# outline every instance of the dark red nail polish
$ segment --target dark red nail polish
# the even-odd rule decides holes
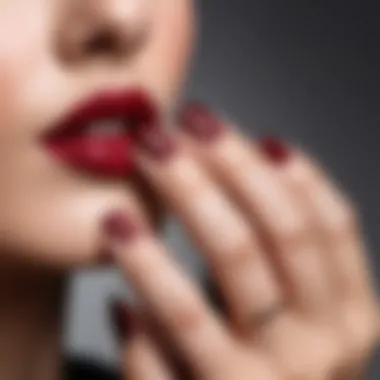
[[[187,104],[182,111],[180,115],[180,123],[183,129],[194,137],[200,140],[205,141],[210,141],[218,137],[223,130],[222,123],[213,112],[206,107],[200,103],[196,102],[192,102]]]
[[[288,147],[282,141],[272,137],[266,137],[259,140],[259,145],[261,149],[264,153],[271,161],[275,163],[280,164],[284,162],[288,159],[290,155],[290,151]]]
[[[120,301],[113,301],[110,305],[110,309],[112,321],[112,326],[118,339],[121,343],[132,338],[135,334],[137,330],[137,323],[135,314],[124,304]]]
[[[138,227],[137,223],[130,219],[121,212],[115,212],[106,218],[103,225],[103,229],[107,236],[115,240],[120,242],[124,242],[133,239],[137,235],[138,231]]]
[[[161,126],[157,126],[149,125],[149,126],[137,128],[139,129],[134,132],[134,138],[138,143],[141,148],[153,159],[162,161],[170,157],[175,150],[176,146],[174,141],[172,137]]]
[[[104,265],[110,265],[114,263],[114,257],[110,249],[102,249],[99,254],[99,258],[98,260],[99,264]]]

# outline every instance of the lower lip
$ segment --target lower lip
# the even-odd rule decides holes
[[[132,157],[132,142],[130,137],[126,135],[114,136],[91,136],[81,135],[67,139],[63,139],[51,141],[47,144],[47,148],[56,156],[67,164],[78,169],[104,176],[121,177],[125,177],[133,171],[134,167]]]
[[[99,120],[118,117],[122,120],[126,117],[144,126],[155,125],[158,121],[157,111],[154,102],[145,91],[138,89],[129,89],[129,91],[105,93],[100,94],[90,99],[63,120],[53,129],[51,134],[44,139],[45,147],[62,161],[74,168],[97,175],[119,177],[125,177],[133,171],[134,167],[132,157],[133,143],[131,133],[127,130],[110,135],[88,133],[80,127],[88,125],[95,120]]]

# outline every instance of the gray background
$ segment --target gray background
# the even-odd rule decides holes
[[[379,45],[380,33],[379,12],[375,2],[363,1],[349,2],[335,1],[293,1],[204,0],[199,2],[201,25],[201,38],[194,69],[189,85],[189,94],[223,110],[237,121],[246,132],[253,137],[264,133],[276,134],[299,144],[319,158],[343,184],[360,204],[368,240],[371,250],[374,274],[379,278],[380,261],[379,257],[380,239],[378,222],[380,218],[380,177],[378,170],[380,163],[380,125],[380,52]],[[110,295],[125,294],[124,285],[113,271],[82,273],[73,280],[71,291],[71,308],[68,317],[67,347],[69,351],[111,363],[116,361],[116,346],[108,328],[106,301]],[[199,261],[177,227],[172,223],[168,229],[168,240],[174,247],[186,266],[199,274]],[[374,378],[380,378],[380,368],[376,368]]]

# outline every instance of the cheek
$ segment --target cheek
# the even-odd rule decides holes
[[[189,59],[192,53],[194,38],[194,25],[193,2],[189,0],[161,0],[156,3],[160,5],[155,10],[155,24],[151,45],[147,53],[149,56],[145,60],[153,79],[162,95],[166,100],[172,99],[176,94],[181,85],[187,71]]]
[[[8,5],[9,1],[0,8],[0,118],[0,133],[4,134],[5,125],[14,124],[19,112],[19,104],[22,104],[23,93],[28,84],[29,79],[34,77],[35,72],[39,70],[42,60],[46,60],[46,55],[40,52],[47,52],[46,45],[48,42],[46,38],[47,34],[47,18],[44,9],[36,4],[31,5],[32,2],[26,2],[30,4],[14,5]]]

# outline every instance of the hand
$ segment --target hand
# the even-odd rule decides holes
[[[228,315],[224,318],[215,311],[197,286],[173,260],[170,251],[148,226],[139,210],[132,211],[130,216],[114,215],[104,225],[118,263],[159,325],[160,339],[144,318],[137,317],[137,326],[125,344],[125,363],[128,380],[169,380],[183,378],[177,374],[164,348],[169,340],[175,349],[175,357],[183,360],[196,379],[218,380],[323,380],[348,379],[348,375],[358,376],[379,336],[378,306],[366,264],[365,249],[352,205],[311,159],[295,148],[288,148],[271,139],[253,145],[237,133],[232,126],[218,120],[202,107],[195,105],[188,108],[182,121],[183,129],[169,134],[161,130],[147,131],[140,135],[141,149],[136,155],[140,170],[180,220],[208,263],[226,305]]]

